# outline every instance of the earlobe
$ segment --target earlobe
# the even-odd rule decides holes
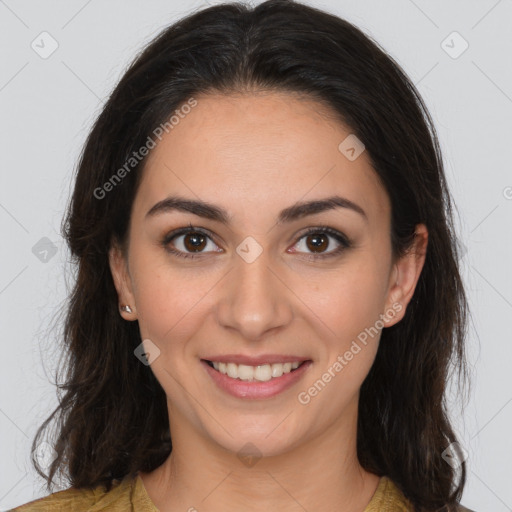
[[[392,318],[385,322],[385,327],[389,327],[399,322],[404,316],[408,305],[413,296],[418,281],[425,262],[428,242],[428,232],[425,224],[417,224],[415,232],[415,237],[412,245],[408,252],[399,259],[395,264],[390,279],[391,286],[389,290],[386,311],[392,308],[397,312]]]
[[[137,319],[136,314],[135,301],[133,296],[130,276],[127,267],[126,259],[121,249],[118,245],[113,245],[109,251],[109,264],[114,284],[117,292],[119,303],[119,310],[121,315],[125,320],[132,321]]]

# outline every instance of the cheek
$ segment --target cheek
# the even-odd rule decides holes
[[[312,309],[321,320],[321,332],[316,332],[323,342],[325,351],[320,365],[308,384],[309,388],[303,390],[305,399],[315,399],[317,410],[326,410],[330,419],[334,421],[338,412],[354,400],[375,359],[383,326],[380,316],[383,312],[385,297],[385,281],[379,265],[371,267],[369,258],[365,263],[348,265],[325,280],[324,294],[319,282],[314,288],[313,300],[317,303]],[[327,337],[321,336],[322,333],[328,333]]]
[[[308,294],[308,301],[314,311],[336,339],[341,348],[367,329],[373,327],[383,312],[386,296],[387,275],[383,267],[370,258],[359,258],[358,260],[341,267],[335,272],[327,274],[316,282]]]
[[[205,290],[191,289],[182,280],[170,279],[166,276],[160,278],[157,274],[153,278],[145,280],[136,298],[140,329],[142,336],[154,339],[167,350],[173,348],[169,342],[187,337],[193,325],[198,325],[197,319],[201,309],[199,305],[205,294]]]
[[[134,293],[141,336],[155,341],[161,349],[167,351],[176,345],[168,342],[186,337],[191,325],[197,325],[197,317],[202,300],[209,288],[206,280],[201,281],[197,278],[188,279],[186,272],[173,267],[164,257],[142,250],[138,253],[133,253],[133,269]]]

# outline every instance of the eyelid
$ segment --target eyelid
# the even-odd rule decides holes
[[[206,236],[216,243],[215,241],[216,235],[208,229],[194,226],[189,223],[188,225],[180,228],[173,230],[165,235],[162,240],[162,243],[167,244],[174,238],[179,236],[188,234],[192,232],[201,234]]]

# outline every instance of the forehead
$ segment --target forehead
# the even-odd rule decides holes
[[[352,161],[338,148],[352,132],[332,115],[325,116],[326,108],[313,100],[282,92],[230,94],[214,94],[196,96],[197,105],[174,118],[175,122],[148,156],[136,202],[147,209],[170,194],[176,194],[221,205],[236,218],[246,218],[256,211],[261,218],[295,202],[316,199],[338,194],[357,203],[370,215],[388,217],[389,205],[387,194],[381,185],[365,151]]]

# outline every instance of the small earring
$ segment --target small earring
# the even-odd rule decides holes
[[[121,311],[127,312],[128,313],[132,313],[132,310],[130,306],[128,305],[121,305],[120,307]]]

